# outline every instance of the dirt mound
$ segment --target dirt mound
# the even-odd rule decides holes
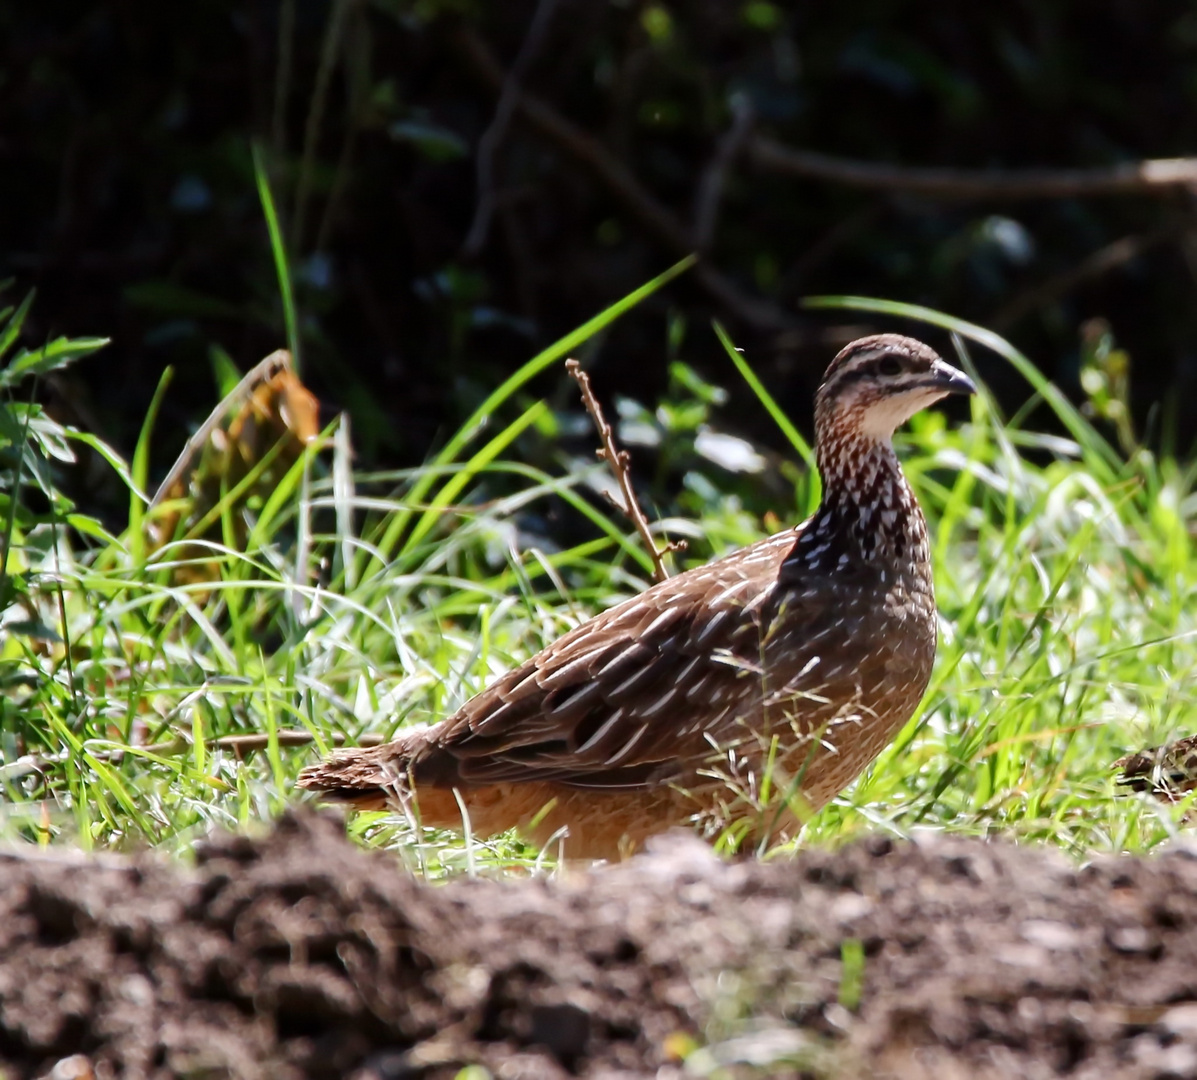
[[[956,839],[897,844],[878,838],[834,854],[813,851],[785,864],[719,863],[696,840],[678,839],[656,854],[556,883],[462,880],[436,887],[416,884],[387,858],[354,849],[333,820],[288,817],[264,840],[221,837],[204,846],[193,870],[142,860],[0,854],[0,1055],[7,1077],[377,1078],[451,1077],[465,1064],[478,1062],[503,1077],[742,1075],[886,1077],[1197,1077],[1197,855],[1179,849],[1150,860],[1104,859],[1078,871],[1051,853]]]

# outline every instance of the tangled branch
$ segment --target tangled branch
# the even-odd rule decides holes
[[[645,188],[630,170],[598,140],[569,121],[548,103],[508,82],[507,73],[483,40],[464,24],[455,30],[452,41],[459,56],[468,68],[497,94],[507,89],[514,99],[517,114],[525,124],[589,175],[653,239],[675,255],[684,256],[694,252],[694,232]],[[792,326],[798,321],[775,304],[747,292],[708,261],[701,261],[693,272],[693,279],[736,317],[758,328],[774,330]]]
[[[931,167],[906,167],[841,158],[816,152],[794,148],[762,135],[750,139],[745,149],[752,162],[761,169],[797,177],[830,181],[846,186],[951,199],[1000,199],[1011,200],[1072,197],[1091,195],[1165,195],[1177,190],[1197,187],[1197,158],[1151,159],[1109,167],[1086,169],[989,169],[977,170]]]

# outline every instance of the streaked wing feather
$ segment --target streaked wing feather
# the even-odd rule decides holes
[[[549,780],[573,786],[614,788],[661,782],[712,753],[708,734],[718,740],[734,736],[737,722],[758,709],[765,692],[760,660],[778,604],[776,595],[761,596],[793,543],[792,534],[763,541],[728,558],[665,582],[583,624],[473,698],[445,726],[421,771],[438,782],[478,786],[508,781]],[[816,635],[835,619],[836,596],[810,589],[802,595],[801,611],[786,614]],[[770,662],[770,682],[786,683],[799,675],[799,667],[782,656]],[[761,574],[760,561],[772,562],[772,573]]]

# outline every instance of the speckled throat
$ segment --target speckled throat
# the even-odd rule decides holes
[[[852,432],[833,429],[823,433],[818,443],[823,496],[817,512],[799,529],[799,537],[785,566],[787,572],[801,571],[818,574],[835,574],[859,563],[892,563],[911,570],[923,569],[930,586],[929,543],[924,516],[890,443],[863,439]]]

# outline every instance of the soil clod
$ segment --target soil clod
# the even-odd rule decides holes
[[[261,839],[218,837],[202,846],[195,865],[0,852],[0,1060],[6,1080],[56,1077],[439,1078],[479,1063],[497,1077],[791,1076],[828,1077],[1197,1077],[1197,860],[1180,848],[1146,859],[1104,857],[1077,871],[1055,852],[953,839],[862,843],[837,852],[806,852],[790,862],[724,864],[686,837],[621,865],[544,881],[459,880],[435,887],[415,882],[386,855],[364,853],[347,842],[336,820],[296,814]]]

